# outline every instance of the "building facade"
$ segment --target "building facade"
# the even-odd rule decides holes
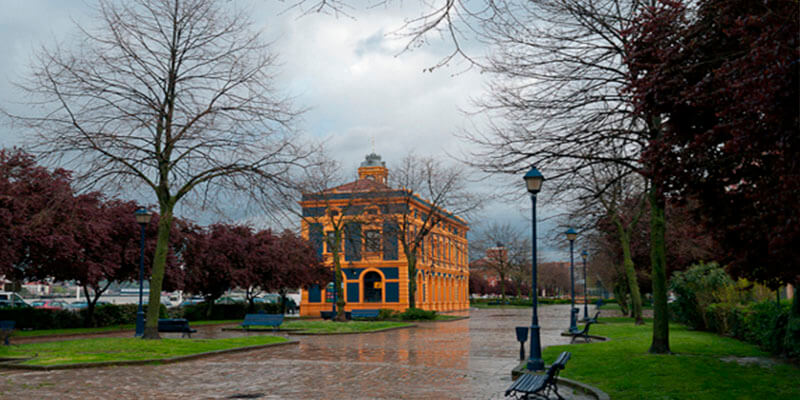
[[[399,237],[405,233],[412,234],[422,227],[425,219],[433,215],[438,222],[426,237],[417,254],[416,275],[416,307],[428,310],[445,311],[467,310],[469,306],[468,291],[469,276],[467,236],[468,227],[465,221],[443,210],[431,210],[431,204],[407,190],[390,188],[387,184],[388,170],[377,154],[369,154],[358,170],[358,180],[319,192],[304,194],[300,204],[303,210],[302,225],[303,236],[313,242],[324,264],[331,268],[331,283],[323,287],[313,286],[303,290],[300,311],[302,316],[319,316],[321,311],[331,311],[334,305],[333,274],[334,263],[332,247],[337,229],[342,235],[338,252],[343,273],[343,286],[346,310],[383,308],[403,311],[409,307],[409,280],[408,261]]]

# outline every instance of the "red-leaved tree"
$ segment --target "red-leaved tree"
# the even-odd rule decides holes
[[[708,0],[696,2],[663,0],[646,10],[629,36],[631,84],[638,110],[645,114],[658,116],[663,124],[662,135],[648,144],[644,162],[652,174],[665,183],[666,190],[683,199],[696,199],[700,216],[725,249],[730,270],[736,274],[776,287],[786,282],[797,282],[796,255],[800,239],[800,140],[800,8],[795,0]]]

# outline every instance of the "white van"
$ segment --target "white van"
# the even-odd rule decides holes
[[[0,307],[25,307],[29,305],[16,293],[11,292],[0,292]]]

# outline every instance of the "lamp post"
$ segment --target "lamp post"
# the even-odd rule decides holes
[[[568,241],[570,242],[570,266],[571,288],[571,299],[570,320],[570,324],[569,333],[576,333],[578,332],[576,324],[575,305],[574,271],[574,263],[573,250],[574,242],[577,236],[577,232],[574,229],[570,228],[565,232]]]
[[[587,285],[587,274],[586,261],[588,256],[588,252],[584,249],[581,253],[581,256],[583,260],[583,269],[584,275],[583,273],[584,287],[584,321],[589,321],[588,312],[588,308]]]
[[[530,340],[530,356],[527,363],[527,369],[533,371],[544,370],[544,363],[541,356],[540,329],[538,322],[537,308],[538,304],[537,270],[536,217],[536,197],[545,178],[534,166],[525,174],[524,178],[527,189],[531,196],[532,206],[532,283],[531,287],[532,295],[532,318]]]
[[[143,296],[144,263],[145,230],[146,225],[150,222],[152,215],[146,208],[139,208],[134,212],[137,223],[140,225],[141,236],[140,245],[139,292],[139,301],[136,319],[135,336],[139,337],[143,336],[144,328]]]

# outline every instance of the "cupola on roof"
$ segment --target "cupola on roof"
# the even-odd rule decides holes
[[[368,179],[385,185],[387,184],[388,170],[385,165],[385,162],[381,161],[381,156],[373,152],[373,153],[366,155],[365,161],[361,162],[360,167],[358,170],[359,180],[364,179]]]

